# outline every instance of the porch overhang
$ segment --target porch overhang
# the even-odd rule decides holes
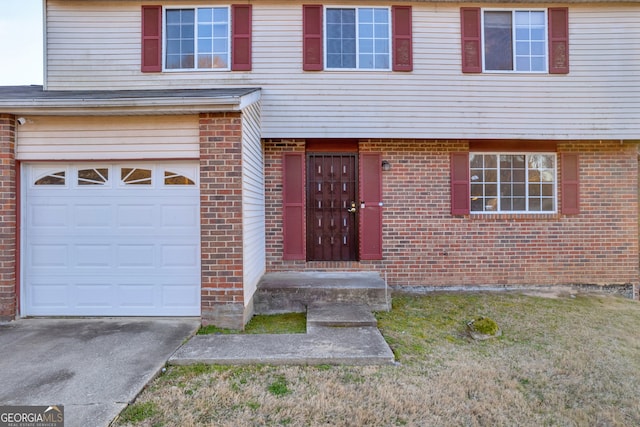
[[[0,86],[0,113],[49,115],[100,116],[135,115],[192,114],[222,112],[233,112],[240,111],[260,100],[261,94],[260,88],[204,89],[133,90],[95,91],[45,91],[42,86]]]

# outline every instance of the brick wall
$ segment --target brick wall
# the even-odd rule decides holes
[[[201,258],[202,282],[201,299],[203,324],[214,324],[220,327],[243,329],[245,314],[245,304],[243,295],[242,254],[242,146],[241,113],[200,114],[200,178],[201,200]]]
[[[15,318],[17,312],[16,281],[16,257],[17,253],[16,226],[16,184],[15,141],[16,137],[15,116],[6,114],[0,114],[0,249],[0,320],[9,320]]]
[[[369,140],[360,142],[360,151],[375,151],[384,153],[382,158],[391,162],[392,170],[383,172],[383,260],[345,263],[325,263],[283,262],[281,252],[281,175],[279,164],[283,150],[299,150],[303,148],[303,141],[266,141],[267,187],[267,267],[269,271],[310,269],[321,270],[375,270],[386,272],[390,285],[457,286],[475,285],[638,284],[638,196],[637,192],[638,168],[636,145],[617,142],[558,142],[558,152],[580,152],[581,194],[581,213],[577,215],[543,215],[451,216],[450,211],[450,187],[449,164],[450,152],[469,150],[466,141]]]

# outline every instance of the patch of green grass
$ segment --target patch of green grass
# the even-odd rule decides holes
[[[267,389],[272,395],[277,396],[284,396],[292,392],[288,387],[288,385],[285,376],[279,375],[274,381],[268,385]]]
[[[204,326],[199,329],[197,335],[218,334],[288,334],[306,333],[306,313],[283,313],[285,314],[263,315],[255,315],[245,327],[245,331],[219,328],[212,325]]]
[[[226,329],[217,327],[213,325],[205,325],[207,326],[203,326],[197,331],[197,335],[223,334],[238,334],[242,332],[243,331],[232,329]]]
[[[125,423],[137,423],[148,419],[154,416],[158,413],[158,408],[154,402],[146,401],[148,402],[133,403],[135,404],[130,405],[121,413],[119,421]]]
[[[245,327],[245,334],[285,334],[306,333],[306,313],[283,313],[285,314],[265,315],[255,315]]]

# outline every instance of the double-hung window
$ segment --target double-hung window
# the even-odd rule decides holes
[[[325,14],[326,57],[325,61],[327,69],[354,69],[391,70],[391,21],[389,8],[341,8],[327,7]]]
[[[200,8],[166,9],[165,20],[166,25],[165,54],[165,70],[184,70],[213,69],[230,70],[230,12],[228,7],[202,7]]]
[[[168,7],[157,5],[143,5],[141,19],[141,71],[145,73],[153,73],[165,71],[252,71],[252,4],[233,4],[229,6],[203,7]]]
[[[536,73],[569,74],[569,9],[565,7],[556,7],[545,9],[482,9],[478,7],[461,7],[461,60],[463,73],[480,73],[484,72],[497,73]]]
[[[483,14],[484,52],[483,59],[485,71],[547,72],[547,19],[545,10],[484,10]]]
[[[471,213],[556,213],[556,195],[557,191],[556,176],[556,153],[470,153],[469,157],[471,209]]]

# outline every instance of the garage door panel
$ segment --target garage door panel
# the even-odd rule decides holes
[[[67,245],[42,243],[40,244],[34,244],[30,246],[30,254],[31,266],[35,268],[47,268],[66,269],[69,264],[69,253]]]
[[[40,185],[34,185],[35,173],[28,164],[24,165],[25,201],[23,275],[23,313],[27,315],[130,316],[196,316],[200,314],[200,223],[199,190],[197,184],[197,161],[186,167],[184,162],[180,162],[181,167],[193,171],[188,180],[167,174],[167,169],[178,170],[178,166],[167,163],[124,165],[129,169],[151,170],[153,179],[151,185],[128,185],[120,181],[122,164],[101,165],[99,176],[91,164],[37,165]],[[63,186],[57,176],[49,176],[64,170]],[[169,186],[162,181],[162,176],[169,176]],[[187,182],[191,185],[178,185]]]
[[[107,244],[92,244],[77,244],[73,246],[75,262],[75,267],[82,268],[97,268],[104,269],[113,267],[112,257],[113,245]]]
[[[89,228],[93,230],[98,229],[109,229],[113,227],[113,222],[114,210],[112,205],[104,203],[106,204],[85,205],[87,204],[78,204],[73,207],[74,211],[74,224],[76,228]]]
[[[28,225],[34,228],[37,228],[43,231],[47,230],[47,229],[59,232],[68,228],[69,207],[65,205],[53,204],[56,202],[49,202],[46,200],[42,200],[37,203],[31,204],[29,208],[29,221]]]
[[[162,228],[183,229],[192,229],[198,226],[199,222],[199,211],[194,209],[194,204],[183,204],[181,205],[165,205],[161,207],[160,216],[160,225]]]

